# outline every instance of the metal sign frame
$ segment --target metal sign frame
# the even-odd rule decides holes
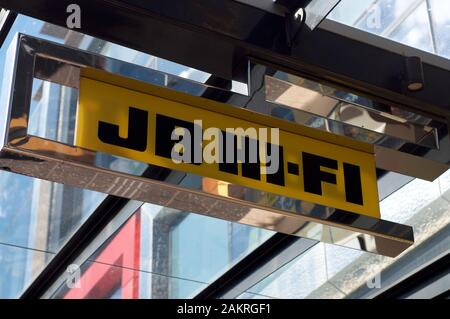
[[[197,87],[199,94],[214,91],[236,95],[238,103],[229,106],[242,107],[252,98],[187,80],[157,71],[31,37],[19,34],[11,45],[7,53],[1,102],[0,169],[122,197],[151,203],[244,224],[388,256],[395,257],[414,243],[412,227],[404,225],[312,204],[313,209],[306,211],[285,210],[269,203],[263,204],[250,199],[242,199],[232,193],[224,195],[214,193],[197,186],[187,185],[170,178],[177,171],[172,171],[168,178],[160,179],[133,175],[131,172],[121,172],[97,166],[93,160],[98,153],[77,147],[27,134],[33,78],[38,78],[68,86],[78,88],[80,75],[84,68],[91,68],[121,75],[135,80],[152,79],[152,84],[183,92],[183,84]],[[119,70],[140,71],[121,74]],[[259,111],[264,114],[268,108],[262,107]],[[421,164],[428,160],[416,157]],[[242,187],[243,191],[258,191]],[[284,197],[273,194],[281,201]],[[265,101],[264,106],[272,104]]]
[[[364,215],[380,218],[375,159],[372,145],[312,128],[292,124],[276,117],[265,116],[244,108],[234,108],[226,104],[144,83],[105,73],[83,69],[81,74],[76,121],[76,133],[74,145],[90,150],[118,156],[136,161],[219,180],[225,188],[225,182],[298,199],[284,204],[284,207],[306,201]],[[278,152],[272,149],[270,153],[276,152],[278,167],[270,172],[267,166],[257,161],[252,164],[243,160],[245,153],[238,159],[238,143],[233,142],[231,146],[236,148],[234,162],[226,164],[224,157],[220,163],[219,154],[225,154],[227,138],[232,140],[249,128],[254,129],[254,147],[258,142],[258,129],[276,128]],[[192,129],[189,133],[189,144],[200,146],[195,160],[195,150],[189,150],[189,157],[174,163],[172,151],[176,142],[171,140],[175,127],[184,125]],[[208,162],[201,151],[208,148],[209,137],[203,140],[202,134],[212,128],[216,132],[220,126],[220,134],[229,128],[231,132],[222,135],[222,142],[212,143],[218,155]],[[322,166],[331,168],[335,180],[322,185],[319,161],[325,161]],[[248,145],[239,149],[258,155],[258,146],[250,150],[250,140],[247,135]],[[313,181],[318,181],[320,190],[310,188]],[[130,115],[131,110],[139,112],[140,116]],[[134,143],[120,136],[131,136]],[[334,169],[329,160],[337,165]],[[113,128],[104,132],[105,127]],[[139,145],[134,144],[138,139]]]

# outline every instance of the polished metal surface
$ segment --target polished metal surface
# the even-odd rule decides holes
[[[74,68],[90,67],[146,82],[201,96],[211,92],[220,92],[222,97],[228,96],[227,102],[236,107],[247,107],[260,113],[278,116],[269,111],[273,104],[265,100],[264,93],[261,97],[264,101],[256,108],[259,101],[254,93],[265,86],[255,87],[250,84],[248,97],[120,61],[66,47],[20,34],[8,51],[3,93],[2,110],[5,122],[1,124],[2,139],[0,161],[0,168],[13,172],[132,199],[147,202],[267,229],[388,256],[396,256],[414,243],[413,232],[411,227],[297,200],[236,185],[227,184],[225,192],[217,192],[203,187],[204,177],[186,174],[185,180],[199,180],[199,183],[174,182],[169,179],[159,180],[134,175],[130,172],[121,172],[97,166],[95,160],[100,153],[30,135],[27,131],[33,77],[36,73],[42,78],[75,87]],[[330,119],[303,112],[318,121],[326,121]],[[57,62],[35,63],[36,59],[49,59]],[[59,67],[72,72],[67,72],[67,78],[62,78],[65,72],[58,72]],[[314,120],[308,126],[317,127]]]
[[[423,116],[406,111],[400,107],[381,105],[388,108],[382,112],[372,107],[378,103],[352,94],[337,90],[323,84],[281,71],[276,70],[269,66],[262,65],[257,61],[251,61],[249,65],[249,91],[250,99],[243,103],[237,96],[230,97],[227,103],[238,105],[240,103],[253,111],[277,117],[302,125],[344,136],[374,145],[376,156],[378,151],[386,149],[392,149],[389,160],[377,160],[377,168],[423,179],[430,181],[434,180],[450,168],[450,145],[446,142],[449,138],[447,125]],[[338,120],[336,114],[343,103],[362,113],[369,113],[377,115],[378,129],[369,129],[373,119],[358,126],[351,122]],[[297,93],[304,93],[301,97],[296,96],[292,99],[276,101],[281,92],[286,92],[286,86],[275,95],[271,91],[270,83],[287,83],[288,87],[296,86]],[[430,156],[417,156],[415,150],[424,146],[429,151],[437,151],[441,156],[434,153]],[[411,159],[416,165],[400,165],[405,158]],[[314,99],[321,99],[320,108],[316,108],[318,104]],[[312,94],[312,101],[307,100]],[[350,103],[349,96],[354,97]],[[341,103],[333,103],[339,99]],[[380,153],[381,158],[387,158]],[[423,157],[433,157],[427,160]],[[431,123],[437,126],[432,128]],[[438,127],[441,134],[438,134]]]
[[[156,204],[185,211],[189,211],[213,217],[324,242],[394,257],[395,257],[414,243],[413,232],[411,227],[356,214],[340,211],[309,203],[302,202],[298,209],[295,205],[289,210],[264,202],[253,201],[249,198],[242,199],[229,192],[227,196],[206,192],[208,190],[126,174],[65,160],[59,160],[46,155],[42,156],[36,154],[28,155],[29,151],[25,152],[7,147],[3,149],[0,164],[3,169],[7,168],[9,171],[56,182],[107,193],[113,195]],[[293,200],[270,193],[278,202]],[[242,188],[243,192],[256,193],[260,191],[248,188]]]
[[[431,148],[439,148],[437,129],[420,123],[430,123],[432,120],[398,108],[394,109],[384,105],[385,110],[375,109],[371,101],[352,94],[348,94],[303,78],[277,72],[276,77],[266,76],[266,99],[270,102],[281,104],[295,108],[357,127],[379,133],[370,135],[368,142],[379,144],[397,144],[408,142]],[[287,81],[280,80],[283,76]],[[302,95],[304,99],[297,98]]]
[[[399,152],[389,148],[379,146],[375,146],[376,162],[378,167],[390,167],[390,171],[394,171],[407,176],[411,171],[417,172],[415,176],[425,180],[434,180],[435,176],[439,176],[448,170],[448,165],[436,162],[423,157],[413,156],[407,153]]]
[[[35,60],[34,77],[42,80],[57,83],[66,86],[78,89],[79,87],[80,72],[80,68],[64,62],[58,61],[51,59],[46,59],[42,57],[37,56]]]

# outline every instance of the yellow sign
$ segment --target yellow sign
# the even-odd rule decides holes
[[[372,146],[343,137],[309,128],[202,98],[92,70],[86,70],[81,77],[76,129],[76,145],[86,149],[103,152],[130,159],[212,178],[288,197],[374,217],[380,218],[375,161]],[[279,147],[276,159],[279,163],[276,170],[267,174],[264,169],[269,167],[270,162],[247,161],[251,155],[249,151],[239,160],[227,157],[227,153],[249,147],[253,138],[246,137],[229,150],[223,141],[212,154],[221,153],[217,162],[206,161],[202,154],[209,144],[218,139],[217,135],[208,138],[203,134],[210,128],[215,128],[225,136],[235,140],[241,135],[229,129],[241,128],[245,133],[249,128],[259,132],[263,129],[279,128],[277,144],[271,140],[265,144],[268,148],[274,144]],[[189,138],[194,151],[179,146],[181,138]],[[174,153],[193,161],[174,160]],[[257,144],[259,153],[263,144]],[[181,128],[183,134],[175,133]],[[195,152],[196,147],[201,151]]]

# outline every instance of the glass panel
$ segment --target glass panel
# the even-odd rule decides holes
[[[250,292],[245,292],[236,298],[239,299],[274,299],[274,298],[258,294],[248,293]]]
[[[53,298],[92,298],[113,296],[123,298],[183,298],[192,297],[231,267],[273,234],[272,232],[191,213],[182,212],[150,204],[145,204],[117,231],[80,267],[81,273],[78,288],[70,289],[65,282],[54,294]],[[120,293],[113,293],[120,288]]]
[[[46,252],[23,248],[22,247],[0,244],[0,298],[5,299],[16,298],[40,272],[43,267],[54,255]]]
[[[431,35],[426,3],[424,2],[406,19],[395,30],[390,36],[390,39],[394,40],[415,48],[430,52],[434,52]]]
[[[276,71],[275,77],[265,76],[265,90],[266,100],[278,105],[283,105],[291,107],[282,111],[276,107],[272,113],[284,114],[283,118],[289,118],[298,123],[304,123],[309,126],[320,127],[318,119],[311,116],[312,113],[333,120],[327,123],[330,131],[370,143],[376,143],[399,148],[407,142],[411,142],[426,147],[437,148],[435,131],[432,127],[422,125],[426,123],[431,123],[431,119],[409,112],[403,111],[396,107],[376,102],[353,94],[340,91],[304,78]],[[300,114],[292,109],[305,111]],[[355,129],[359,126],[362,130]]]
[[[78,90],[50,82],[34,79],[33,82],[33,93],[30,108],[30,112],[28,134],[61,142],[72,145],[74,144],[75,120],[76,114]]]
[[[79,283],[80,287],[69,290],[62,298],[67,299],[141,299],[145,298],[147,299],[154,298],[151,290],[146,291],[144,287],[140,287],[145,283],[150,283],[153,281],[164,281],[168,282],[169,286],[177,286],[184,287],[187,292],[194,291],[198,291],[207,286],[205,283],[200,283],[172,277],[161,276],[156,274],[126,268],[108,264],[87,261],[82,265],[81,270],[83,274]],[[180,294],[175,298],[190,298],[189,294]]]
[[[318,244],[269,276],[247,291],[254,294],[253,299],[260,296],[278,298],[358,298],[372,296],[378,289],[387,287],[406,275],[438,257],[450,252],[450,170],[434,182],[427,182],[420,180],[414,180],[381,202],[381,212],[384,219],[414,226],[415,244],[397,258],[390,258],[326,244]],[[379,281],[380,286],[375,286],[375,291],[373,285]]]
[[[326,261],[324,253],[324,243],[319,243],[300,256],[290,263],[281,268],[261,282],[252,287],[248,292],[258,295],[268,296],[274,298],[304,298],[327,281],[326,268]]]
[[[0,243],[41,250],[43,252],[40,257],[29,261],[30,265],[18,266],[12,263],[2,263],[1,281],[9,281],[10,276],[22,276],[26,281],[20,287],[24,287],[33,278],[26,274],[31,271],[35,275],[44,268],[53,256],[58,251],[101,201],[105,196],[104,194],[93,192],[10,173],[1,171],[0,176]],[[12,294],[12,290],[5,285],[0,285],[0,298],[18,297]]]
[[[450,23],[450,12],[449,1],[441,0],[363,0],[359,1],[347,0],[342,0],[338,6],[334,9],[329,18],[344,24],[350,25],[362,30],[388,38],[398,42],[448,58],[450,57],[449,35]]]
[[[444,0],[430,0],[431,7],[430,14],[432,18],[434,34],[438,53],[440,55],[450,58],[450,1]]]
[[[6,172],[0,172],[0,186],[2,190],[0,194],[0,242],[15,245],[52,252],[57,252],[74,231],[87,217],[106,195],[98,193],[58,184]],[[19,196],[27,200],[18,200]]]
[[[327,18],[330,18],[338,22],[346,24],[353,25],[359,20],[361,16],[365,11],[365,10],[373,4],[374,0],[360,0],[356,1],[348,0],[341,0],[341,1],[330,14]]]
[[[366,7],[366,12],[360,17],[356,23],[357,27],[368,32],[380,35],[388,35],[392,30],[392,29],[398,21],[404,18],[404,15],[408,15],[409,11],[417,7],[417,1],[411,0],[385,0],[383,1],[377,1],[370,6]]]

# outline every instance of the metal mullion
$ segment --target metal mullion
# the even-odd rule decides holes
[[[439,55],[439,50],[438,48],[436,35],[434,25],[434,21],[432,11],[432,7],[430,1],[431,0],[426,0],[427,10],[431,37],[433,48],[435,54]]]

